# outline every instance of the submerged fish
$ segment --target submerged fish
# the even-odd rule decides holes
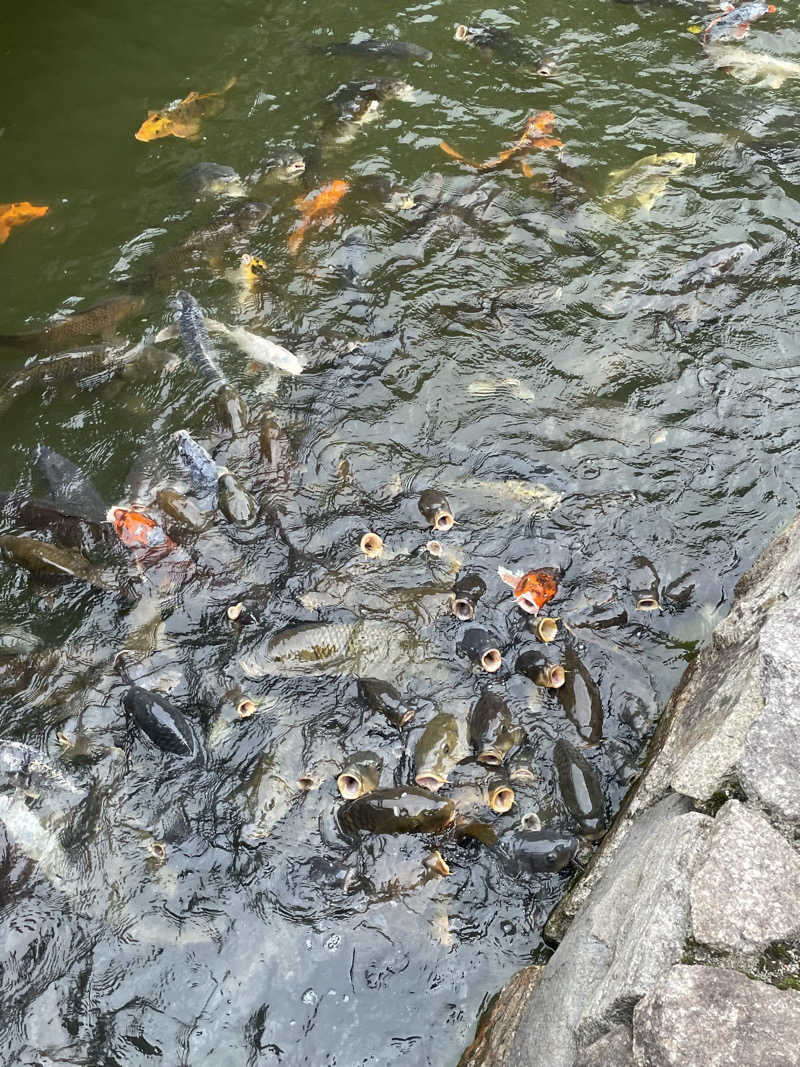
[[[297,254],[305,239],[307,231],[314,225],[329,225],[340,199],[351,189],[349,183],[341,179],[337,179],[295,201],[295,204],[303,216],[290,235],[288,243],[289,250],[293,255]]]
[[[23,796],[11,794],[0,794],[0,822],[10,837],[27,856],[38,864],[47,877],[58,884],[72,873],[72,866],[55,833],[47,829],[27,804]]]
[[[168,136],[191,139],[197,136],[203,119],[217,114],[224,106],[224,95],[237,82],[234,76],[220,91],[202,94],[192,91],[183,99],[158,111],[148,110],[148,116],[134,135],[137,140],[147,142]]]
[[[375,120],[381,113],[383,103],[391,99],[408,100],[413,99],[414,93],[413,87],[406,82],[394,79],[374,79],[367,81],[354,82],[342,86],[327,99],[336,112],[336,117],[322,133],[322,147],[347,144],[355,138],[364,125]]]
[[[240,664],[246,676],[256,679],[271,675],[288,677],[303,675],[322,675],[384,678],[385,673],[395,678],[398,659],[412,659],[419,650],[420,642],[413,630],[399,623],[368,620],[360,620],[354,623],[307,623],[281,631],[265,639],[241,659]]]
[[[577,823],[580,835],[592,840],[601,836],[606,828],[604,811],[605,801],[596,773],[584,756],[569,742],[562,738],[557,741],[554,748],[553,757],[558,779],[560,791],[565,805]]]
[[[770,88],[780,88],[786,80],[800,78],[800,64],[761,52],[752,52],[737,46],[717,46],[707,49],[707,54],[717,68],[729,74],[742,83],[755,84]]]
[[[28,202],[17,202],[0,204],[0,244],[4,243],[8,238],[12,229],[28,222],[44,216],[49,212],[49,206],[36,206]]]
[[[197,196],[204,197],[224,195],[230,197],[244,197],[247,192],[240,176],[232,167],[211,162],[200,162],[189,168],[181,174],[181,179]]]
[[[577,850],[579,842],[575,837],[558,830],[532,830],[516,831],[503,837],[497,847],[497,854],[504,867],[511,875],[557,873],[569,864]]]
[[[190,234],[178,245],[165,251],[154,260],[149,273],[149,280],[157,284],[192,265],[205,263],[214,266],[218,264],[229,247],[236,246],[254,233],[269,211],[268,205],[258,201],[234,200],[216,215],[207,226]]]
[[[93,336],[111,336],[119,322],[141,308],[144,303],[143,297],[131,295],[119,295],[86,310],[77,312],[38,331],[19,335],[0,335],[0,345],[12,346],[29,351],[46,351],[66,347],[77,340]]]
[[[541,150],[563,146],[563,142],[549,136],[555,121],[555,115],[547,110],[531,116],[526,123],[525,127],[518,139],[507,149],[500,152],[498,156],[481,163],[468,160],[460,153],[444,141],[440,142],[440,148],[448,155],[482,173],[499,167],[509,160],[533,149]]]
[[[430,50],[414,43],[395,40],[369,39],[356,42],[338,42],[322,46],[316,50],[322,53],[333,56],[340,55],[375,56],[395,58],[429,60],[433,54]]]
[[[458,24],[455,28],[453,39],[473,46],[483,51],[495,53],[504,60],[517,61],[525,57],[528,51],[525,45],[520,39],[513,36],[508,31],[489,26]]]
[[[536,615],[542,607],[554,598],[558,590],[555,571],[550,568],[542,568],[531,571],[523,575],[515,574],[502,567],[498,567],[498,574],[504,582],[512,587],[514,599],[518,606],[527,613]]]
[[[173,434],[180,460],[187,471],[194,486],[202,495],[201,503],[210,508],[216,507],[218,492],[219,471],[210,454],[184,429],[180,429]]]
[[[714,41],[733,39],[740,39],[747,34],[751,22],[760,19],[769,13],[773,13],[777,10],[774,5],[755,0],[755,2],[748,2],[736,7],[731,6],[722,14],[718,16],[706,27],[703,37],[704,44]]]
[[[610,172],[602,201],[605,211],[621,219],[630,207],[637,205],[649,211],[653,204],[665,191],[671,179],[696,163],[696,154],[692,152],[670,152],[661,155],[655,154],[644,157],[628,168]]]
[[[48,446],[40,445],[37,450],[35,465],[47,482],[54,502],[56,506],[68,509],[71,514],[77,514],[91,522],[105,522],[108,506],[89,479],[75,464]]]
[[[257,168],[247,177],[251,189],[255,190],[258,186],[267,185],[272,182],[285,182],[295,180],[306,171],[306,162],[302,154],[291,147],[285,146],[277,146],[270,150],[270,155],[258,164]]]
[[[61,548],[34,538],[0,535],[0,554],[8,560],[21,566],[40,578],[78,579],[87,582],[97,588],[108,589],[109,587],[100,577],[98,572],[80,552]]]
[[[222,333],[238,346],[252,360],[263,365],[272,366],[286,373],[293,375],[300,374],[304,369],[304,365],[296,355],[284,347],[269,339],[256,334],[242,326],[229,326],[216,320],[208,319],[205,324],[209,330]]]
[[[180,310],[178,323],[180,335],[187,353],[192,361],[205,377],[212,382],[224,385],[226,381],[218,365],[216,352],[208,335],[202,310],[195,298],[185,291],[181,290],[177,294]]]
[[[453,820],[455,810],[451,801],[439,797],[425,789],[409,786],[379,789],[357,799],[346,802],[339,810],[338,816],[341,829],[347,833],[366,831],[379,834],[428,833],[443,831]]]

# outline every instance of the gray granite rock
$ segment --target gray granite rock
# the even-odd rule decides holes
[[[634,1067],[632,1044],[632,1035],[630,1027],[625,1025],[619,1025],[579,1053],[575,1061],[574,1067]]]
[[[642,815],[628,833],[612,865],[602,877],[541,975],[503,1063],[519,1067],[572,1067],[578,1048],[591,1044],[612,1027],[629,1019],[633,1005],[657,980],[662,972],[682,957],[689,921],[688,884],[714,821],[708,817],[687,811],[687,799],[672,795]]]
[[[772,986],[750,979],[738,972],[720,968],[678,965],[670,969],[635,1009],[633,1020],[633,1040],[634,1062],[638,1067],[796,1067],[800,1064],[800,993],[793,990],[781,991]]]
[[[761,952],[773,941],[788,940],[800,936],[800,856],[766,819],[735,801],[729,801],[718,811],[710,838],[706,857],[693,878],[690,891],[692,927],[696,941],[720,951],[752,953]]]
[[[755,798],[784,822],[794,824],[800,823],[800,602],[793,598],[767,619],[759,638],[759,648],[765,709],[751,725],[746,740],[739,773],[741,783],[748,796]]]

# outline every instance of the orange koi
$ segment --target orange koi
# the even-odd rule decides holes
[[[158,548],[169,551],[177,546],[166,534],[161,526],[145,514],[121,507],[114,507],[109,512],[108,517],[117,535],[125,546],[131,548]]]
[[[237,81],[233,76],[221,91],[203,94],[192,91],[182,100],[159,111],[148,111],[148,116],[135,134],[135,139],[146,142],[169,136],[187,139],[192,139],[198,136],[201,123],[204,118],[217,114],[224,106],[224,95]]]
[[[515,574],[499,566],[498,573],[502,580],[513,588],[513,595],[516,602],[521,609],[527,613],[536,615],[543,606],[553,599],[558,591],[558,587],[554,571],[548,568],[543,568],[531,571],[523,575]]]
[[[0,244],[4,243],[8,238],[13,228],[46,215],[49,210],[49,206],[36,206],[28,202],[18,202],[0,204]]]
[[[444,141],[440,142],[440,147],[445,153],[479,172],[484,172],[498,167],[521,153],[534,149],[544,150],[563,146],[563,142],[548,135],[552,132],[555,117],[552,112],[544,111],[534,115],[528,120],[522,133],[510,148],[500,152],[498,156],[481,163],[470,161]]]
[[[321,188],[295,200],[295,205],[304,216],[289,236],[288,246],[290,253],[296,255],[305,239],[306,231],[317,222],[323,225],[328,225],[337,205],[341,199],[350,189],[349,183],[340,178],[329,183]]]

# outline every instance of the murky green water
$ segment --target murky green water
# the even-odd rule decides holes
[[[26,626],[61,650],[36,671],[2,663],[2,737],[41,747],[80,788],[74,803],[48,787],[25,799],[11,780],[2,789],[54,836],[41,864],[21,826],[7,829],[0,868],[2,1029],[6,1061],[24,1064],[455,1064],[487,999],[512,972],[541,953],[540,929],[570,873],[515,879],[478,843],[364,836],[357,846],[337,830],[335,781],[296,796],[268,838],[251,840],[247,788],[272,751],[284,773],[364,747],[382,752],[385,784],[413,780],[413,745],[437,708],[464,716],[486,683],[455,651],[462,629],[441,604],[392,591],[452,580],[420,551],[428,536],[415,504],[422,488],[444,487],[459,521],[445,542],[489,585],[478,619],[497,635],[506,665],[492,681],[535,746],[539,778],[498,826],[505,831],[534,809],[547,827],[571,824],[553,780],[553,741],[586,739],[557,699],[512,670],[518,654],[536,645],[495,569],[562,568],[554,609],[574,630],[555,645],[595,683],[603,709],[603,742],[586,750],[613,813],[636,770],[656,716],[688,660],[726,608],[735,580],[798,506],[797,266],[799,85],[743,85],[713,67],[686,26],[709,17],[702,3],[641,8],[609,2],[484,8],[474,4],[225,3],[199,0],[162,5],[44,4],[3,24],[0,200],[50,204],[49,216],[14,230],[0,250],[3,333],[40,329],[49,318],[134,288],[146,302],[120,329],[131,344],[171,321],[174,291],[188,288],[210,316],[269,334],[306,359],[305,373],[275,382],[222,342],[221,361],[253,412],[252,430],[234,439],[219,429],[205,384],[185,357],[176,371],[155,363],[104,387],[46,386],[11,403],[0,425],[5,454],[2,488],[48,495],[31,462],[40,442],[78,462],[110,504],[125,499],[127,474],[136,456],[135,500],[147,506],[159,485],[178,484],[171,432],[186,426],[246,483],[262,505],[260,522],[245,531],[219,518],[201,535],[176,534],[195,564],[162,563],[142,580],[125,550],[90,549],[114,584],[130,569],[144,606],[77,584],[44,588],[11,564],[0,571],[1,620]],[[408,623],[437,648],[436,668],[399,667],[402,691],[429,701],[403,733],[364,709],[352,678],[267,679],[246,685],[260,712],[241,722],[220,704],[241,678],[235,651],[291,622],[348,618],[345,609]],[[270,213],[244,246],[171,264],[149,285],[154,260],[208,222],[220,204],[194,199],[179,177],[190,164],[213,159],[249,176],[278,144],[300,150],[310,162],[304,179],[260,188]],[[141,653],[131,672],[143,685],[168,690],[204,738],[205,762],[184,766],[126,728],[116,653],[135,644]],[[697,153],[652,207],[612,214],[600,199],[611,171],[667,150]],[[331,95],[348,81],[398,77],[415,87],[342,144],[325,138]],[[233,74],[238,80],[196,141],[137,142],[132,136],[148,111],[189,93],[219,90]],[[487,160],[519,132],[530,112],[551,109],[564,150],[533,153],[529,177],[516,164],[478,175],[440,152],[442,137],[470,158]],[[286,249],[300,195],[338,177],[352,185],[331,226],[314,229],[295,258]],[[309,47],[359,34],[415,41],[435,53],[429,62],[322,56]],[[788,8],[756,25],[740,47],[800,59],[797,15]],[[503,26],[530,46],[519,63],[453,41],[456,22]],[[285,481],[264,471],[257,422],[269,411],[290,442]],[[241,301],[234,271],[244,247],[270,264],[261,306]],[[564,499],[547,515],[509,491],[508,481],[543,484]],[[374,566],[359,561],[358,540],[371,527],[399,554]],[[716,274],[683,270],[694,259],[733,242],[747,244]],[[344,601],[311,611],[299,599],[334,574]],[[452,874],[417,887],[425,853],[438,845]],[[662,612],[635,611],[642,574],[657,583]],[[234,631],[224,609],[245,597],[255,620]],[[538,77],[536,57],[555,51],[556,76]],[[5,532],[47,535],[4,516]],[[26,356],[2,349],[9,375]],[[164,617],[153,638],[137,628]],[[77,742],[65,754],[56,732]]]

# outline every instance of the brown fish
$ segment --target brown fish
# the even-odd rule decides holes
[[[80,552],[61,548],[35,538],[0,535],[0,554],[9,561],[15,563],[41,578],[79,579],[99,588],[106,589],[110,588],[99,576],[97,571]]]
[[[48,351],[65,348],[77,341],[94,336],[112,336],[118,323],[140,309],[144,303],[143,297],[130,295],[119,295],[86,310],[75,313],[38,331],[19,335],[0,335],[0,344],[30,351]]]
[[[148,116],[134,135],[136,139],[145,142],[169,136],[192,140],[198,136],[202,120],[218,113],[224,106],[224,94],[237,82],[234,76],[220,91],[202,94],[192,91],[181,101],[158,111],[148,111]]]

